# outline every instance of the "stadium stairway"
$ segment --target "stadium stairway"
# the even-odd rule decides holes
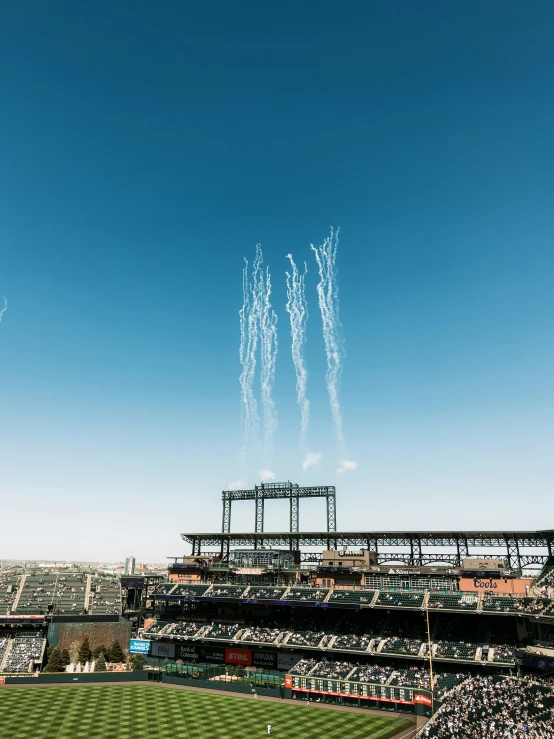
[[[89,603],[91,591],[92,577],[91,575],[87,575],[87,581],[85,593],[85,607],[88,613],[89,611],[90,613],[90,605]]]
[[[1,673],[4,669],[5,662],[6,662],[10,652],[13,645],[13,639],[10,638],[7,646],[0,662],[0,671]]]
[[[21,578],[16,596],[11,606],[11,613],[16,612],[17,607],[28,575],[23,575]]]
[[[328,603],[334,591],[334,588],[330,588],[328,593],[324,599],[323,603]]]

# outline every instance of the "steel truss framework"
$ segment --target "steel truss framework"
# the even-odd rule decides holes
[[[231,523],[231,510],[233,501],[250,500],[255,500],[255,533],[259,534],[264,532],[264,501],[271,499],[288,499],[290,508],[290,533],[299,533],[299,498],[326,498],[327,532],[335,532],[336,526],[336,492],[334,486],[323,486],[301,487],[288,481],[283,483],[264,483],[249,490],[222,491],[223,512],[222,517],[222,530],[223,534],[229,534]]]
[[[192,545],[192,555],[197,556],[206,552],[206,547],[215,546],[222,555],[227,555],[231,547],[277,547],[297,550],[303,547],[321,547],[327,549],[336,549],[350,547],[362,547],[375,552],[379,563],[400,562],[417,567],[439,562],[460,566],[464,557],[470,556],[484,558],[504,557],[511,569],[519,569],[530,564],[543,564],[554,555],[554,530],[534,532],[330,532],[229,533],[181,534],[183,540]],[[303,561],[317,563],[321,561],[321,553],[302,552]],[[489,553],[482,554],[474,550],[500,548],[497,556]],[[432,549],[449,548],[450,552],[426,551]],[[382,550],[386,548],[401,547],[407,551]],[[532,548],[541,552],[522,552],[522,548]]]

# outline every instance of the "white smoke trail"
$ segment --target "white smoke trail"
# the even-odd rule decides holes
[[[239,354],[242,370],[240,377],[241,393],[243,408],[243,433],[245,446],[248,446],[258,438],[259,420],[257,405],[253,387],[255,375],[257,350],[260,327],[260,295],[258,285],[262,259],[261,249],[259,244],[256,248],[256,256],[253,264],[252,283],[249,282],[249,273],[247,259],[243,271],[243,306],[239,312],[241,337]]]
[[[306,326],[308,315],[308,309],[305,294],[305,277],[307,273],[307,266],[304,262],[304,272],[301,276],[290,253],[286,256],[291,262],[292,274],[286,273],[286,282],[287,298],[286,309],[290,316],[292,357],[295,369],[296,377],[297,400],[301,413],[301,428],[302,440],[304,441],[308,427],[310,404],[307,398],[307,389],[308,375],[304,355],[304,349]]]
[[[7,309],[8,303],[7,298],[5,297],[3,297],[4,304],[2,309],[0,311],[0,323],[1,323],[3,316]]]
[[[261,307],[260,319],[261,337],[261,397],[264,419],[264,444],[266,453],[271,453],[274,434],[277,427],[277,417],[272,392],[275,378],[276,362],[278,348],[277,335],[277,315],[272,309],[270,300],[271,294],[271,281],[269,268],[266,268],[265,275],[261,271],[258,284],[259,296],[259,303]]]
[[[339,442],[344,443],[342,416],[339,395],[339,383],[342,366],[343,348],[340,330],[336,258],[338,243],[339,228],[335,233],[332,228],[329,236],[320,247],[311,246],[316,258],[320,279],[317,288],[319,306],[322,318],[323,332],[327,361],[326,382],[334,425]]]

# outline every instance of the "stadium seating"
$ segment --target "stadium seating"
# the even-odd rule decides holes
[[[206,592],[210,586],[209,584],[180,584],[175,587],[172,593],[172,595],[184,596],[199,597],[203,596]]]
[[[7,637],[0,637],[0,664],[1,666],[7,647],[8,649],[9,640]]]
[[[277,628],[271,628],[257,627],[248,627],[241,633],[240,641],[262,643],[274,643],[281,634],[283,633],[281,629]]]
[[[329,599],[330,603],[340,602],[341,603],[354,603],[364,605],[368,605],[373,599],[374,595],[374,591],[368,590],[361,591],[359,590],[339,590],[335,589],[332,593]]]
[[[364,665],[356,668],[349,678],[352,681],[385,684],[392,674],[392,668],[375,665]]]
[[[486,595],[483,600],[482,607],[483,611],[508,612],[525,612],[525,608],[534,600],[532,598],[518,597],[520,598],[510,597],[494,597]]]
[[[5,659],[3,670],[6,672],[28,672],[32,666],[32,661],[40,658],[43,646],[43,639],[36,637],[19,637],[13,639],[11,646]]]
[[[411,686],[429,689],[430,685],[430,674],[428,670],[417,667],[412,667],[410,668],[396,669],[392,678],[389,683],[390,685]]]
[[[421,608],[425,593],[410,593],[394,592],[392,593],[381,591],[375,604],[377,606],[383,606],[389,608]]]
[[[554,694],[552,687],[525,680],[496,676],[480,676],[471,678],[453,689],[447,696],[442,708],[425,727],[420,735],[424,739],[441,739],[454,736],[458,739],[464,739],[496,737],[523,737],[549,739],[554,736]]]
[[[144,636],[148,637],[158,635],[164,629],[168,626],[168,623],[164,621],[159,621],[149,625],[147,628],[142,630],[141,633]]]
[[[318,659],[314,657],[315,658],[304,658],[299,661],[290,670],[290,674],[300,675],[304,676],[311,672],[315,665],[318,664]]]
[[[462,642],[444,641],[438,641],[436,644],[435,657],[440,657],[448,659],[467,660],[474,660],[475,658],[478,647],[477,645]]]
[[[329,589],[303,588],[296,588],[292,587],[289,591],[282,599],[285,600],[289,600],[311,602],[323,602],[329,591]]]
[[[470,611],[476,611],[478,604],[478,596],[469,596],[462,594],[450,595],[446,595],[435,593],[430,593],[428,603],[428,609],[435,609],[459,610]]]
[[[169,582],[171,583],[160,583],[156,585],[154,592],[154,596],[158,594],[162,595],[166,595],[170,593],[175,587],[175,583]],[[189,587],[188,585],[184,587]]]
[[[236,599],[240,598],[242,594],[247,587],[243,585],[241,586],[227,585],[214,585],[208,596],[210,597],[217,598],[232,598]]]
[[[259,587],[251,586],[247,593],[242,595],[241,597],[245,597],[249,599],[262,600],[280,600],[286,590],[286,587],[272,587],[274,586]]]
[[[206,638],[228,639],[233,639],[241,627],[237,624],[217,623],[215,622],[210,625],[209,631],[205,634]]]
[[[421,648],[422,643],[421,639],[413,639],[397,637],[390,637],[383,640],[384,643],[379,653],[406,654],[417,656]]]
[[[181,621],[183,622],[172,623],[168,624],[164,630],[163,635],[179,638],[184,638],[193,637],[207,624],[205,623],[190,621]]]
[[[11,607],[15,600],[20,580],[19,576],[3,576],[5,577],[0,576],[0,614],[7,614],[11,609]]]
[[[91,579],[91,589],[88,604],[88,612],[95,615],[100,614],[121,614],[121,592],[120,579],[116,577],[93,576]]]
[[[359,636],[352,634],[342,634],[337,636],[332,645],[334,649],[341,649],[357,651],[366,651],[373,637],[371,635],[365,634]]]
[[[515,657],[515,652],[513,647],[506,645],[495,645],[493,648],[492,662],[497,663],[506,663],[513,664]]]
[[[307,630],[308,631],[296,631],[292,632],[286,641],[287,645],[317,647],[322,640],[326,635],[324,632]]]
[[[356,666],[355,664],[345,661],[323,659],[315,664],[310,673],[315,676],[336,679],[344,679]]]
[[[470,677],[470,673],[465,673],[461,672],[457,673],[438,673],[434,672],[435,688],[435,697],[441,699],[454,687]]]
[[[45,573],[37,575],[28,575],[25,581],[15,613],[20,614],[38,614],[52,612],[58,614],[82,614],[86,610],[85,598],[87,586],[87,576],[78,574]]]

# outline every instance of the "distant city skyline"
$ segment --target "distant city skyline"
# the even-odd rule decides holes
[[[32,2],[6,10],[2,27],[4,153],[0,173],[0,307],[9,302],[0,324],[0,484],[4,515],[2,555],[9,559],[124,561],[131,553],[140,561],[159,562],[187,551],[180,533],[221,530],[221,490],[266,479],[337,485],[337,529],[549,529],[554,467],[554,234],[552,125],[554,76],[554,8],[551,3],[377,3],[258,4],[154,7],[141,1],[100,8]],[[271,309],[276,313],[278,348],[270,394],[277,420],[265,448],[245,463],[241,410],[240,316],[244,257],[251,263],[258,243],[271,274]],[[336,260],[343,360],[338,388],[346,449],[329,403],[329,365],[317,287],[321,280],[312,246],[320,246],[333,227],[341,230]],[[309,431],[303,436],[287,299],[289,253],[302,274],[308,310],[303,347],[308,379]],[[324,528],[324,511],[307,502],[300,510],[300,528]],[[266,528],[287,530],[288,511],[268,504]],[[247,505],[233,509],[233,531],[253,529],[252,511]]]

